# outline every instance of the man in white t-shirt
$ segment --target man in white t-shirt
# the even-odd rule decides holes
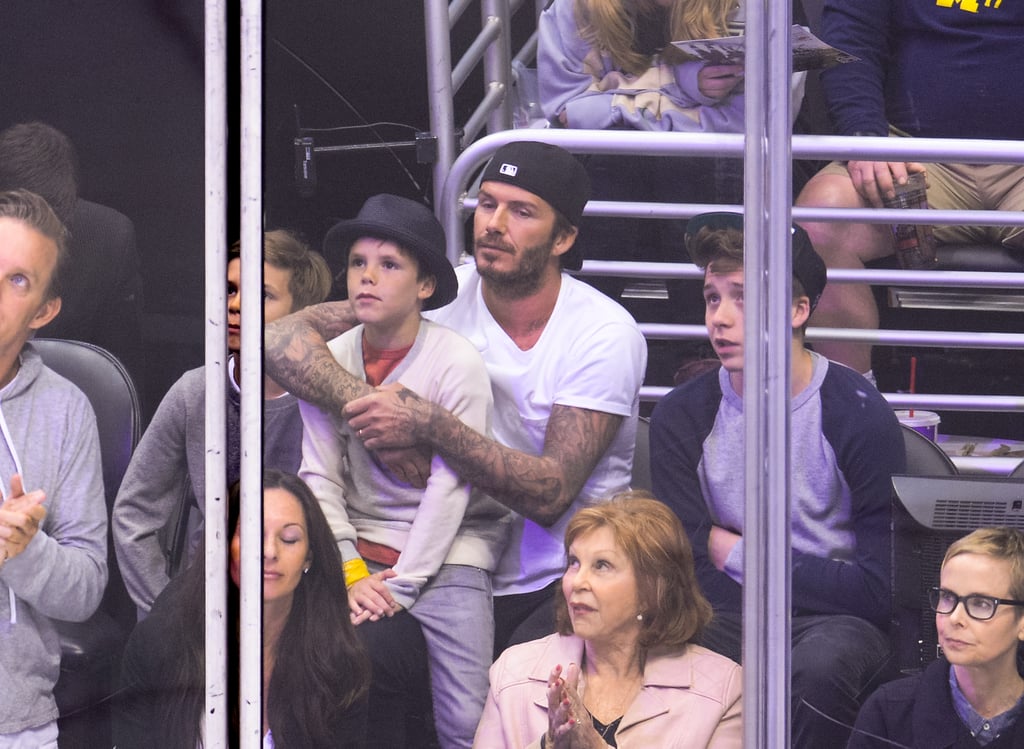
[[[575,244],[580,219],[589,195],[589,181],[580,163],[562,148],[535,142],[515,142],[500,148],[484,171],[474,219],[475,264],[458,268],[460,291],[455,301],[431,314],[434,320],[456,329],[480,350],[490,375],[495,402],[493,439],[466,426],[448,411],[399,386],[374,390],[339,367],[323,343],[354,323],[348,303],[322,304],[268,326],[265,351],[269,373],[294,393],[326,410],[342,411],[354,431],[400,477],[414,484],[423,480],[425,459],[416,460],[417,451],[439,454],[463,478],[517,513],[510,543],[494,574],[496,650],[554,632],[552,601],[564,567],[563,528],[575,511],[627,487],[631,474],[640,388],[646,365],[646,344],[634,320],[616,303],[563,271],[579,269],[583,259]]]

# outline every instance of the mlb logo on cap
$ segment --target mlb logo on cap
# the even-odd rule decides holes
[[[505,183],[533,194],[547,203],[574,227],[578,227],[586,204],[591,192],[590,182],[584,167],[571,153],[557,146],[533,141],[513,141],[499,148],[485,167],[480,178],[481,184],[492,181]],[[577,245],[573,245],[561,258],[562,267],[569,270],[579,270],[582,264],[582,253]]]

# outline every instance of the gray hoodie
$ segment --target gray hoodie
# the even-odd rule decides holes
[[[85,395],[68,381],[45,367],[30,342],[22,350],[20,370],[12,382],[0,391],[0,487],[6,495],[13,473],[21,473],[26,491],[43,489],[47,513],[39,531],[21,554],[0,567],[0,734],[12,733],[47,724],[58,717],[52,690],[59,674],[60,646],[52,620],[84,621],[98,608],[107,580],[107,521],[98,436],[94,413]]]

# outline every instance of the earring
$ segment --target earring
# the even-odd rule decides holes
[[[642,622],[643,620],[643,615],[644,614],[640,613],[636,615],[636,620]]]
[[[310,567],[308,566],[303,569],[303,574],[307,574],[309,571]]]

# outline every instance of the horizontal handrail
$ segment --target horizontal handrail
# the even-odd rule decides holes
[[[999,210],[935,209],[914,209],[884,208],[857,209],[825,208],[794,206],[792,210],[794,221],[820,221],[824,222],[855,221],[862,223],[890,224],[899,223],[984,225],[985,226],[1005,226],[1024,225],[1024,212]]]
[[[1024,141],[968,139],[912,138],[857,136],[792,135],[792,154],[794,159],[812,159],[848,160],[855,157],[864,160],[898,160],[924,162],[1007,163],[1024,163]],[[743,157],[743,136],[739,134],[569,129],[547,128],[534,130],[493,133],[494,142],[481,140],[478,144],[482,153],[491,153],[506,142],[521,140],[537,140],[560,146],[575,153],[714,156]]]
[[[976,288],[1024,288],[1024,273],[1004,272],[908,270],[894,269],[828,269],[827,274],[828,283],[867,283],[875,285],[936,286]],[[586,260],[580,272],[587,275],[661,279],[701,279],[704,273],[695,264],[642,261],[598,261]]]
[[[1024,412],[1024,396],[976,395],[939,394],[881,393],[893,409],[931,409],[945,411],[980,412]],[[666,386],[643,386],[640,390],[640,400],[646,402],[657,402],[674,388]]]
[[[1024,334],[1013,333],[876,329],[864,329],[820,327],[808,327],[805,339],[810,342],[829,340],[899,346],[915,345],[923,347],[942,348],[946,347],[1007,350],[1024,349]],[[638,326],[646,338],[658,340],[700,340],[708,338],[705,326],[697,324],[653,323],[641,322]]]
[[[512,141],[536,140],[558,145],[573,152],[586,154],[724,156],[742,157],[744,136],[738,134],[581,130],[547,128],[493,133],[468,146],[450,170],[442,195],[442,214],[447,222],[449,257],[457,263],[463,251],[462,214],[476,206],[464,193],[470,177],[497,148]],[[793,135],[792,140],[793,157],[800,159],[859,159],[983,163],[1024,163],[1024,142],[968,139],[948,140],[929,138],[819,136]],[[917,220],[923,223],[962,223],[997,226],[1024,225],[1024,212],[875,209],[825,209],[797,207],[793,209],[793,220],[855,221],[871,223]],[[729,205],[649,203],[622,201],[592,201],[584,212],[588,215],[631,216],[643,218],[685,218],[710,210],[742,210],[741,206]]]
[[[955,224],[997,226],[1024,225],[1024,212],[994,210],[940,209],[856,208],[824,208],[801,206],[793,206],[792,211],[794,222],[808,221],[823,222],[856,221],[862,223],[887,224],[898,223]],[[743,213],[743,206],[738,204],[670,203],[631,201],[612,201],[590,200],[584,211],[587,216],[626,217],[645,219],[687,219],[701,213],[716,211],[727,211]],[[475,208],[476,200],[468,197],[463,202],[463,210],[469,212]]]

